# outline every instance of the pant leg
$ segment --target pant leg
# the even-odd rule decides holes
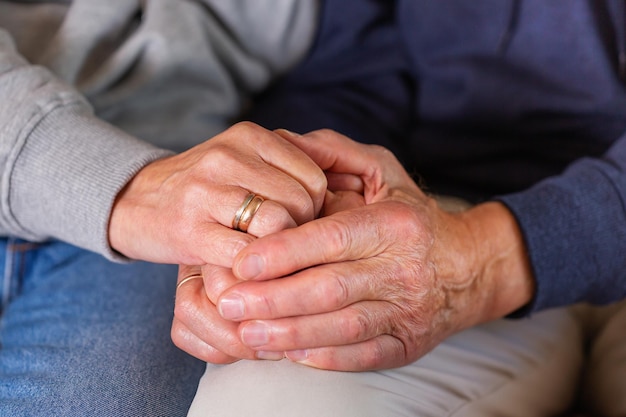
[[[284,360],[279,362],[245,361],[223,366],[208,365],[189,413],[189,417],[237,417],[241,416],[276,417],[324,417],[328,416],[347,417],[444,417],[533,417],[558,415],[569,408],[575,394],[583,355],[583,331],[577,315],[569,308],[541,313],[532,318],[516,321],[502,320],[476,327],[451,337],[423,358],[412,364],[401,368],[377,372],[351,373],[323,371],[309,368]]]
[[[170,333],[176,272],[175,267],[144,263],[114,264],[95,254],[61,243],[56,242],[27,250],[13,250],[17,245],[9,243],[4,265],[5,288],[14,289],[2,313],[0,332],[0,415],[8,417],[19,416],[185,416],[205,365],[176,348],[171,341]]]
[[[626,416],[626,301],[609,306],[591,308],[595,319],[594,336],[590,349],[583,386],[583,396],[585,400],[585,404],[594,414],[609,417],[621,417]]]

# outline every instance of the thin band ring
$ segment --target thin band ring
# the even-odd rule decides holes
[[[263,202],[265,201],[262,197],[257,195],[253,193],[249,193],[244,200],[242,204],[236,212],[232,223],[233,229],[243,232],[247,232],[249,226],[254,216]]]
[[[202,274],[195,273],[197,274],[193,274],[186,277],[179,282],[176,287],[176,291],[178,291],[178,290],[182,285],[191,280],[200,278],[201,279],[203,278]]]

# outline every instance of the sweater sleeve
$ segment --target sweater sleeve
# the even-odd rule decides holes
[[[112,204],[117,193],[136,172],[148,163],[169,153],[132,137],[95,117],[89,105],[77,91],[62,82],[44,68],[31,65],[18,54],[10,37],[5,32],[0,31],[0,222],[0,233],[39,242],[53,237],[105,255],[112,259],[122,259],[109,247],[107,235],[108,222]]]
[[[187,2],[146,1],[118,4],[77,0],[65,6],[63,18],[47,20],[49,13],[35,5],[1,1],[3,13],[0,22],[7,30],[0,30],[0,235],[10,235],[34,241],[57,239],[100,253],[112,259],[123,260],[109,247],[107,232],[112,205],[119,190],[146,164],[172,153],[163,149],[184,150],[225,129],[247,103],[247,96],[261,90],[305,55],[316,30],[317,1],[198,0]]]
[[[624,135],[600,158],[585,158],[575,162],[560,176],[549,178],[520,193],[499,197],[516,216],[523,233],[536,280],[536,293],[534,299],[519,315],[583,301],[598,304],[604,304],[623,299],[626,294],[626,135]]]

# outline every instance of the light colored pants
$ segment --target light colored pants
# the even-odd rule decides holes
[[[548,311],[523,320],[500,320],[467,330],[450,338],[417,362],[401,368],[377,372],[349,373],[316,370],[284,360],[279,362],[245,361],[223,366],[208,365],[189,413],[189,417],[324,417],[328,416],[347,417],[424,417],[428,416],[527,417],[560,415],[579,401],[580,379],[587,354],[584,349],[586,339],[591,330],[598,336],[589,360],[592,367],[587,376],[586,399],[606,416],[626,416],[626,347],[620,341],[626,340],[626,303],[618,313],[615,307],[598,310],[583,306]]]

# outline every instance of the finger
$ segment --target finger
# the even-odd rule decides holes
[[[296,228],[282,231],[252,242],[238,254],[234,262],[233,271],[237,277],[243,280],[261,280],[281,277],[314,265],[360,259],[378,255],[391,246],[397,244],[398,239],[413,238],[418,235],[416,215],[408,205],[391,201],[340,212],[308,223]]]
[[[359,301],[380,299],[390,293],[388,277],[394,273],[377,260],[363,260],[356,262],[334,263],[307,269],[285,278],[265,281],[237,281],[233,274],[228,277],[234,285],[220,294],[217,302],[218,310],[223,318],[230,320],[274,319],[294,316],[318,314],[335,311]]]
[[[353,191],[337,191],[335,192],[327,191],[327,193],[323,208],[320,217],[329,216],[338,212],[364,206],[365,202],[363,195]]]
[[[364,184],[362,179],[359,175],[340,173],[327,171],[326,175],[328,183],[328,189],[332,191],[353,191],[362,194],[364,191]]]
[[[224,364],[233,363],[239,359],[228,355],[227,355],[201,340],[193,333],[179,320],[175,317],[173,320],[171,332],[171,337],[173,342],[178,348],[203,361],[215,364]]]
[[[329,129],[322,129],[300,136],[296,135],[287,139],[301,149],[325,171],[356,175],[363,179],[366,200],[370,201],[381,189],[385,185],[393,188],[410,186],[412,188],[417,188],[395,156],[386,148],[376,145],[369,145],[360,143]]]
[[[303,152],[291,143],[282,135],[262,129],[266,133],[262,134],[259,127],[253,124],[244,122],[237,125],[237,135],[253,148],[254,152],[257,152],[264,162],[274,167],[299,183],[308,194],[312,202],[311,212],[306,214],[308,219],[314,218],[321,208],[327,184],[326,178],[321,168]],[[288,194],[288,189],[279,186],[269,177],[267,181],[271,190],[279,190]],[[287,207],[291,207],[290,201],[274,196],[274,199]],[[255,185],[266,180],[257,173],[257,177],[252,177]],[[297,212],[292,212],[300,224],[304,219],[298,217]]]
[[[174,314],[177,320],[184,324],[185,328],[202,341],[228,356],[251,359],[255,358],[255,353],[241,343],[237,331],[238,324],[221,318],[214,306],[205,295],[202,279],[194,279],[181,284],[181,280],[177,289],[176,296]],[[195,271],[197,267],[184,267],[183,271]]]
[[[241,282],[234,275],[231,268],[215,265],[204,265],[202,268],[202,274],[206,278],[204,283],[205,287],[205,292],[212,304],[217,304],[220,296],[227,290],[233,286]],[[231,302],[231,309],[236,308]],[[227,300],[223,305],[228,304]],[[227,309],[229,307],[221,307]],[[228,316],[223,318],[228,319]]]
[[[180,262],[191,264],[214,264],[222,266],[231,266],[236,255],[256,237],[260,237],[288,228],[294,228],[296,224],[288,211],[277,203],[270,200],[263,201],[251,220],[246,233],[237,232],[232,229],[232,224],[235,214],[249,192],[238,187],[222,187],[214,193],[214,200],[203,205],[199,198],[193,204],[201,208],[191,206],[187,215],[168,225],[164,225],[164,229],[171,230],[170,234],[175,240],[170,245],[158,245],[153,248],[151,256],[156,259],[171,259],[173,263]],[[191,221],[193,216],[203,216],[202,212],[207,221]]]
[[[239,336],[245,345],[257,350],[270,351],[285,351],[330,346],[338,346],[358,343],[391,332],[396,312],[396,308],[385,302],[371,301],[355,304],[334,312],[322,314],[292,317],[274,320],[256,320],[244,322],[239,326]]]
[[[406,356],[403,343],[398,339],[389,335],[382,335],[363,342],[350,345],[326,347],[286,352],[286,357],[293,361],[315,368],[339,371],[351,371],[355,372],[393,368],[405,365],[412,359]]]
[[[255,239],[252,235],[235,231],[216,223],[206,223],[193,227],[189,225],[181,226],[175,235],[176,239],[170,247],[162,248],[163,252],[162,258],[166,258],[166,251],[169,251],[167,257],[172,259],[173,264],[179,259],[188,264],[213,264],[227,267],[231,267],[235,258],[239,252]]]
[[[259,237],[267,235],[288,228],[296,227],[296,222],[287,209],[279,202],[272,200],[268,192],[264,194],[262,187],[255,188],[255,190],[264,200],[253,215],[247,230],[248,234]],[[235,215],[247,198],[251,192],[240,187],[226,186],[220,186],[213,190],[210,196],[207,196],[207,206],[213,218],[222,225],[228,228],[232,228]]]
[[[325,191],[312,191],[305,188],[302,184],[295,179],[291,177],[289,172],[285,172],[276,167],[268,167],[265,161],[259,161],[259,163],[246,166],[241,174],[242,178],[237,181],[237,185],[244,189],[261,196],[265,199],[276,203],[285,208],[290,216],[294,219],[298,225],[311,220],[317,216],[322,205]]]
[[[306,153],[322,170],[360,176],[367,170],[368,163],[371,169],[371,156],[367,150],[367,146],[354,141],[343,135],[331,130],[325,129],[311,132],[301,135],[281,129],[275,131]]]

